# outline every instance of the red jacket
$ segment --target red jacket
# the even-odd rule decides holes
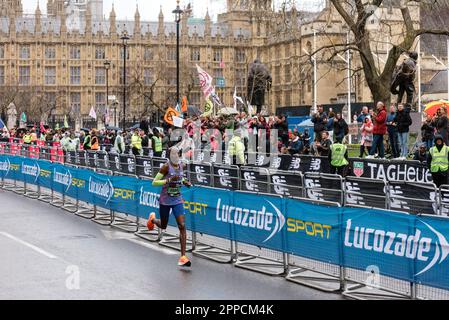
[[[373,132],[373,134],[384,135],[387,133],[386,119],[387,117],[386,109],[384,107],[377,115],[375,118],[375,122]]]

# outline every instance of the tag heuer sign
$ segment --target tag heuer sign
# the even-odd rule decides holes
[[[363,175],[364,171],[364,163],[362,162],[354,162],[353,165],[353,172],[357,177],[361,177]]]

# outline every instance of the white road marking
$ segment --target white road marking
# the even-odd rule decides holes
[[[12,235],[8,233],[4,232],[0,232],[0,235],[4,235],[3,236],[15,241],[35,251],[51,259],[56,259],[58,258],[54,255],[38,247],[31,244]]]
[[[156,244],[152,244],[139,239],[125,239],[127,240],[140,245],[144,246],[153,250],[161,252],[168,255],[175,255],[180,254],[174,250],[173,250],[162,248],[158,245]]]

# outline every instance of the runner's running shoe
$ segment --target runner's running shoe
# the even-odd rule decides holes
[[[187,257],[188,256],[182,256],[179,260],[178,262],[178,266],[185,267],[189,267],[191,266],[191,262],[190,261]]]
[[[155,226],[153,222],[152,222],[155,218],[156,216],[154,212],[152,212],[149,217],[147,224],[148,231],[149,229],[150,231],[154,230],[154,226]]]

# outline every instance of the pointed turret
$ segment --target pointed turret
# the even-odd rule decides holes
[[[109,30],[110,35],[118,34],[117,33],[116,22],[116,15],[114,7],[114,3],[112,6],[112,9],[110,13],[109,19],[110,27],[110,32]]]
[[[140,15],[138,5],[136,5],[136,10],[134,20],[134,35],[139,36],[140,36],[141,32],[141,26]]]
[[[37,7],[35,11],[35,28],[34,32],[37,34],[42,32],[41,19],[41,12],[39,6],[39,2],[37,2]]]
[[[211,20],[208,9],[207,10],[205,18],[205,36],[211,36]]]
[[[86,11],[85,28],[85,34],[87,35],[91,35],[92,33],[92,12],[91,5],[92,4],[88,3]]]
[[[160,37],[165,35],[164,18],[164,17],[162,9],[162,5],[160,8],[159,18],[158,16],[159,23],[158,26],[158,34]]]

